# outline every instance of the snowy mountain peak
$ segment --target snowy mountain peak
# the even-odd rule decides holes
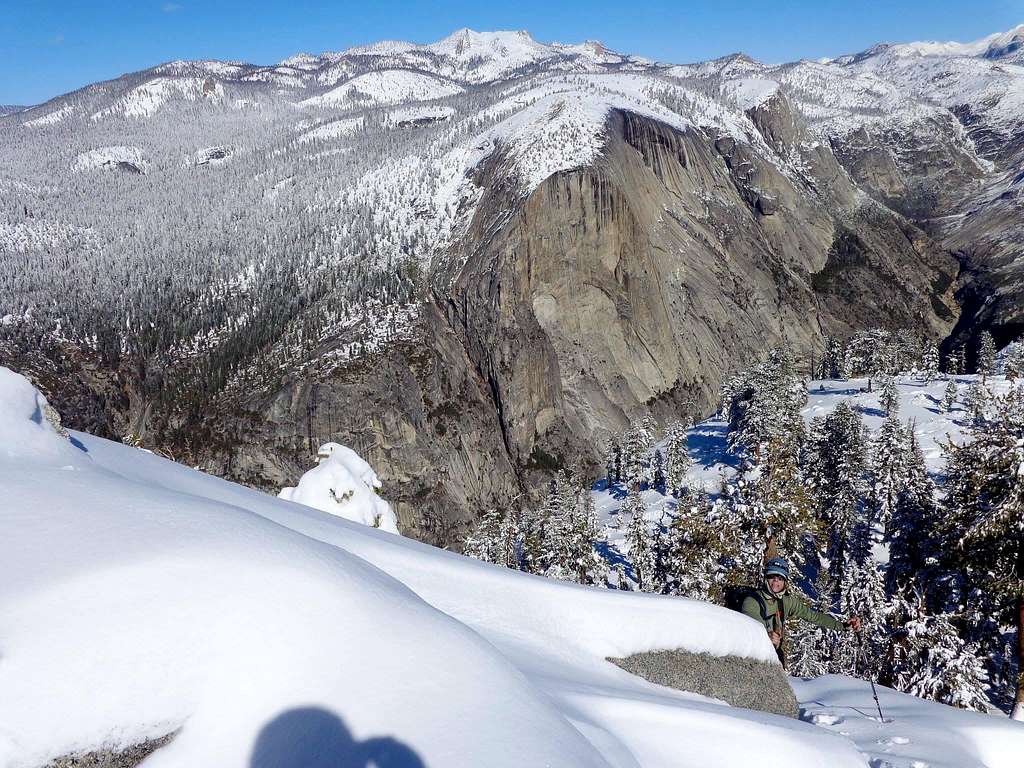
[[[441,40],[426,47],[437,53],[463,59],[473,58],[488,54],[515,55],[526,52],[551,54],[550,48],[534,40],[526,30],[508,31],[480,32],[466,28],[457,30]]]
[[[953,41],[921,41],[905,43],[884,43],[873,46],[851,58],[859,60],[883,54],[887,54],[897,57],[976,57],[991,59],[1002,59],[1020,51],[1024,44],[1024,23],[1008,31],[996,33],[974,41],[965,43]]]
[[[1024,61],[1024,23],[1006,32],[997,34],[985,39],[990,41],[983,54],[983,58],[998,59],[1012,57],[1019,63]]]

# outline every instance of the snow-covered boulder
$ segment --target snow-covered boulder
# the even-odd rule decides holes
[[[397,518],[389,503],[376,494],[382,484],[372,467],[353,450],[337,443],[330,442],[321,446],[318,451],[318,466],[305,473],[296,487],[286,487],[280,491],[279,498],[303,504],[343,518],[394,533],[398,533]]]

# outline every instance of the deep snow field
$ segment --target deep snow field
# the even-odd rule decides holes
[[[775,654],[759,624],[739,614],[696,601],[578,587],[488,565],[212,477],[142,451],[73,431],[66,440],[48,422],[42,397],[24,378],[0,367],[0,767],[37,768],[60,754],[136,742],[176,731],[178,736],[144,761],[147,768],[349,766],[386,768],[585,767],[645,768],[739,766],[916,768],[1019,767],[1024,753],[1024,726],[883,691],[887,723],[876,721],[868,685],[839,676],[793,683],[809,723],[745,710],[647,683],[604,660],[644,650],[675,648],[772,660]]]

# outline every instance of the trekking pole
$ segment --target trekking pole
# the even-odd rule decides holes
[[[878,697],[875,683],[872,676],[869,673],[868,676],[873,696],[879,715],[880,722],[884,723],[885,719],[880,706],[880,702]],[[863,642],[861,633],[858,629],[857,634],[857,653],[855,657],[855,674],[859,665],[859,661],[862,655]]]

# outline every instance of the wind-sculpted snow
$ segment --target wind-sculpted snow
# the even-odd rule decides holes
[[[679,743],[691,744],[685,765],[854,768],[864,763],[850,743],[804,724],[645,684],[603,660],[646,649],[677,647],[771,660],[773,652],[757,623],[709,604],[575,587],[496,568],[218,480],[133,448],[74,433],[70,441],[59,436],[41,415],[45,401],[25,379],[0,367],[0,476],[5,490],[0,525],[0,645],[4,652],[0,670],[0,764],[34,768],[62,754],[122,746],[177,732],[173,740],[146,760],[149,767],[216,764],[228,768],[297,766],[310,748],[323,759],[344,761],[370,746],[406,756],[404,765],[659,768],[680,765]],[[315,727],[326,720],[352,736],[341,739]]]

